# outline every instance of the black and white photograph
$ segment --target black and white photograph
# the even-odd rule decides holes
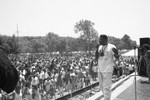
[[[150,100],[150,0],[0,0],[0,100]]]

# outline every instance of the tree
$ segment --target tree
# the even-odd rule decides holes
[[[28,38],[30,37],[20,37],[19,40],[19,46],[22,53],[31,53],[33,50],[32,51],[33,47],[32,49],[32,44],[31,41],[33,40]]]
[[[0,45],[4,44],[4,39],[2,35],[0,35]]]
[[[126,33],[123,37],[123,38],[120,39],[125,43],[124,47],[126,47],[123,49],[133,49],[134,47],[135,45],[136,47],[136,42],[131,40],[130,37],[130,35],[129,37]]]
[[[118,48],[116,49],[120,49],[118,50],[124,49],[125,42],[124,44],[123,40],[122,42],[121,39],[111,36],[107,37],[109,38],[109,42],[113,44]]]
[[[7,43],[10,47],[10,52],[8,53],[17,54],[20,52],[20,51],[18,43],[18,39],[14,36],[16,35],[14,35],[7,40]]]
[[[56,52],[57,50],[57,46],[60,41],[60,37],[56,34],[52,33],[54,32],[50,32],[46,35],[45,40],[45,44],[48,46],[46,51],[49,52]]]
[[[136,41],[131,41],[130,45],[133,50],[136,45],[137,47]]]
[[[59,40],[61,41],[58,43],[56,48],[58,49],[55,49],[61,53],[61,54],[66,51],[66,43],[65,39],[61,39],[63,40]]]
[[[38,53],[45,52],[45,50],[46,46],[42,40],[43,39],[33,39],[31,43],[32,43],[32,52],[34,53]]]
[[[63,38],[65,40],[66,44],[66,47],[65,45],[66,52],[77,51],[81,49],[79,49],[80,41],[79,43],[79,38],[65,37],[60,37]]]
[[[74,39],[70,40],[67,44],[70,48],[70,51],[75,51],[84,50],[82,49],[83,45],[83,41],[82,43],[79,38],[78,39]]]
[[[79,33],[80,35],[80,39],[84,41],[85,41],[86,44],[84,45],[83,46],[86,52],[87,51],[91,51],[92,47],[90,47],[94,45],[92,45],[94,40],[95,41],[96,41],[98,37],[98,33],[97,32],[94,28],[93,25],[94,27],[94,23],[88,20],[81,20],[75,24],[74,29],[75,33]]]

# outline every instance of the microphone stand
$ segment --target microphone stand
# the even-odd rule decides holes
[[[137,100],[137,92],[136,85],[137,87],[136,79],[137,69],[136,64],[135,60],[136,62],[136,47],[134,47],[134,56],[135,62],[134,60],[135,64],[134,62],[135,75],[134,77],[135,83],[135,100]]]

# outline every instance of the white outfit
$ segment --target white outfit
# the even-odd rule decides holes
[[[45,74],[43,70],[40,74],[40,79],[44,79],[43,80],[45,79]]]
[[[15,99],[13,100],[22,100],[22,98],[19,94],[15,93]]]
[[[31,84],[37,86],[39,84],[39,80],[38,77],[34,77],[36,78],[33,78],[31,83],[33,83]]]
[[[111,82],[113,71],[113,66],[115,65],[114,61],[115,63],[114,55],[114,51],[113,53],[112,48],[116,48],[113,44],[109,44],[105,46],[100,45],[98,49],[99,54],[102,50],[104,53],[104,55],[103,56],[99,55],[98,60],[98,72],[99,84],[100,88],[102,91],[104,95],[104,100],[110,100],[111,96],[111,83],[113,82]]]
[[[100,44],[98,51],[100,52],[103,48],[104,50],[104,56],[99,56],[98,61],[98,66],[99,70],[97,71],[102,72],[113,72],[114,60],[115,60],[113,54],[114,56],[114,51],[113,53],[112,48],[116,48],[113,44],[109,44],[105,46],[101,46]]]

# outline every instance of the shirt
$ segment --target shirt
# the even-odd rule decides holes
[[[45,79],[45,74],[43,70],[40,74],[40,79]]]
[[[36,77],[32,79],[32,85],[36,85],[35,86],[39,84],[39,82],[38,77]]]
[[[101,72],[113,72],[114,60],[115,60],[114,57],[114,51],[113,53],[112,48],[116,48],[113,44],[109,44],[104,46],[101,45],[99,46],[98,51],[100,54],[100,52],[104,52],[104,55],[102,56],[99,54],[98,60],[98,71]]]

